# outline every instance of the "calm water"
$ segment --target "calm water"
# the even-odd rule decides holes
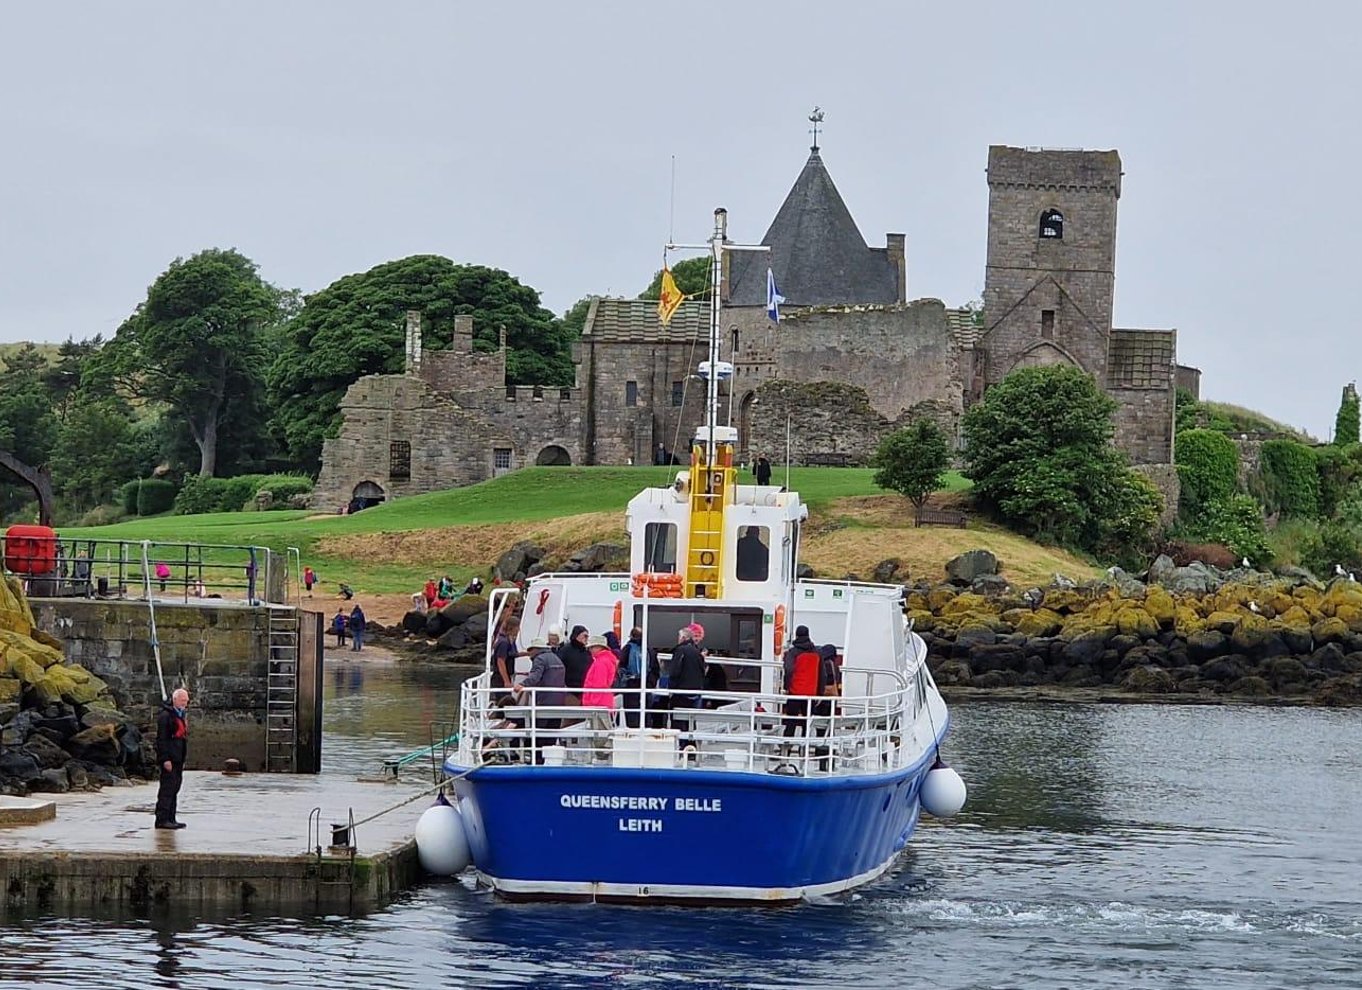
[[[893,876],[850,897],[778,910],[706,910],[501,904],[459,882],[428,886],[380,913],[362,919],[157,916],[84,919],[31,917],[0,928],[0,986],[202,987],[303,986],[338,988],[445,986],[867,987],[998,988],[1357,988],[1362,974],[1362,712],[1254,709],[958,705],[948,755],[972,786],[969,812],[951,825],[925,824]],[[428,720],[446,715],[458,678],[446,669],[339,665],[329,679],[327,773],[370,771],[381,758],[426,742]]]

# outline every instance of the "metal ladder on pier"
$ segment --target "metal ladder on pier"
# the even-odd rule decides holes
[[[295,771],[297,711],[298,692],[299,628],[297,611],[293,606],[270,604],[267,608],[269,625],[268,632],[269,654],[266,723],[266,771],[271,772],[291,772]]]

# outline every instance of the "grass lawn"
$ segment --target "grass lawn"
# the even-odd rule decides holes
[[[488,524],[531,523],[588,513],[611,512],[622,514],[629,499],[644,487],[668,484],[675,468],[649,467],[530,467],[476,485],[405,498],[349,516],[317,515],[305,510],[223,513],[142,518],[102,527],[61,529],[62,536],[117,540],[265,546],[281,552],[287,547],[298,547],[326,581],[342,580],[371,592],[397,592],[419,587],[431,569],[430,564],[411,564],[398,559],[359,558],[321,555],[314,548],[319,539],[353,534],[396,533]],[[789,483],[815,511],[838,498],[882,494],[873,484],[871,468],[792,468]],[[956,472],[949,472],[944,488],[949,491],[965,490],[971,484]],[[485,567],[478,560],[464,567],[450,566],[450,572],[462,580]],[[773,481],[784,482],[784,469],[776,469]],[[751,483],[745,472],[739,480]]]

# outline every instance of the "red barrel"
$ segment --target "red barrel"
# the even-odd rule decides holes
[[[5,532],[4,565],[7,570],[13,573],[36,575],[48,575],[57,570],[57,540],[55,531],[47,526],[21,524],[10,526]]]

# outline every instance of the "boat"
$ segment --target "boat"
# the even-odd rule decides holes
[[[489,595],[487,667],[461,687],[458,742],[443,767],[478,881],[504,898],[717,904],[790,902],[849,890],[883,875],[910,841],[924,806],[941,816],[958,812],[966,793],[958,775],[940,763],[939,751],[951,719],[926,663],[927,649],[906,618],[904,588],[891,584],[798,578],[800,539],[809,511],[797,492],[778,486],[739,483],[735,461],[737,430],[719,423],[719,382],[733,370],[720,353],[718,286],[723,252],[738,249],[726,237],[726,214],[719,210],[706,249],[713,258],[709,358],[697,368],[707,392],[706,422],[695,434],[689,465],[666,486],[645,488],[628,503],[629,570],[621,573],[543,573]],[[503,617],[519,609],[521,645],[580,624],[595,634],[613,629],[624,641],[636,626],[658,673],[666,672],[682,631],[702,627],[710,677],[699,700],[656,683],[615,690],[615,709],[547,704],[545,688],[527,688],[516,699],[492,685],[492,638]],[[837,647],[824,679],[840,686],[824,694],[787,694],[783,656],[799,626],[816,643]]]

